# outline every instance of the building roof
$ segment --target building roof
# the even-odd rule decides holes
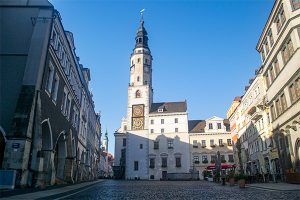
[[[159,111],[159,109],[162,109],[162,111],[161,113],[169,113],[182,112],[186,112],[187,110],[187,105],[186,101],[182,101],[184,102],[168,102],[152,103],[150,111],[150,113],[160,113]]]
[[[204,120],[190,120],[189,119],[188,124],[189,133],[197,133],[204,132],[204,130],[206,125],[206,121]]]

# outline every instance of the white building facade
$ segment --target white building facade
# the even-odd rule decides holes
[[[300,60],[300,31],[299,27],[300,21],[300,3],[296,0],[276,0],[269,17],[263,30],[257,45],[257,49],[260,53],[262,58],[263,74],[265,80],[267,93],[268,105],[270,109],[270,117],[272,125],[274,142],[273,146],[274,150],[278,152],[280,163],[277,163],[281,170],[281,178],[289,182],[300,182],[300,112]]]
[[[152,59],[151,52],[148,46],[148,38],[143,19],[141,19],[140,26],[136,36],[136,44],[130,59],[130,82],[128,88],[128,103],[127,116],[122,119],[121,126],[115,133],[115,161],[114,165],[116,178],[137,179],[166,179],[168,173],[170,177],[177,177],[173,174],[189,173],[189,141],[188,130],[187,109],[186,102],[171,102],[153,103],[152,74]]]

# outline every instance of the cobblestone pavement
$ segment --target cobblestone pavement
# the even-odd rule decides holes
[[[71,194],[67,196],[55,197],[56,198],[66,197],[62,199],[78,199],[82,200],[89,199],[106,199],[110,200],[131,199],[146,199],[153,200],[158,199],[162,200],[167,199],[209,199],[228,199],[226,200],[237,199],[241,200],[246,199],[254,200],[257,199],[261,200],[274,199],[279,199],[300,200],[300,191],[273,191],[250,188],[241,189],[236,186],[231,187],[227,185],[226,187],[216,183],[201,181],[128,181],[124,181],[108,180],[97,184],[81,192],[78,191],[75,195]]]

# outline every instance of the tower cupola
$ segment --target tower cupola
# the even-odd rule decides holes
[[[144,26],[144,23],[143,16],[142,14],[140,22],[140,26],[137,32],[136,39],[135,37],[136,43],[135,48],[139,48],[143,47],[148,49],[148,37],[147,32]]]

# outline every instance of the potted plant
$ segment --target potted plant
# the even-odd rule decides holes
[[[215,160],[212,160],[209,162],[214,163],[215,163]]]
[[[204,164],[208,163],[208,160],[203,160],[202,163],[204,163]]]
[[[238,174],[237,173],[235,177],[238,181],[239,187],[241,188],[245,188],[245,183],[247,176],[242,173]]]
[[[228,180],[230,186],[234,186],[235,181],[234,172],[232,169],[228,174],[227,176],[227,180]]]

